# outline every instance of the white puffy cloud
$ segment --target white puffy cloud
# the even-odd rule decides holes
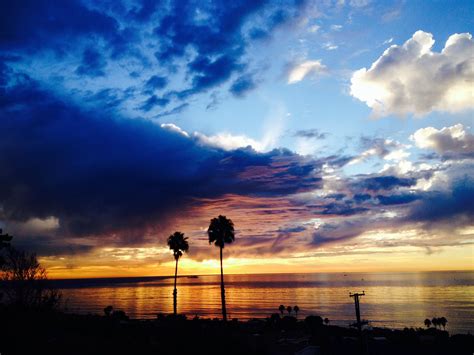
[[[287,83],[292,84],[296,83],[302,80],[307,76],[311,74],[318,74],[324,72],[327,67],[321,63],[321,60],[308,60],[303,62],[296,65],[289,70]]]
[[[371,65],[370,69],[363,68],[354,72],[351,81],[351,95],[367,104],[376,116],[380,116],[392,114],[403,115],[412,113],[418,116],[434,111],[458,112],[464,110],[474,108],[474,43],[470,33],[454,34],[450,36],[441,52],[432,52],[434,42],[432,34],[421,31],[417,31],[412,37],[401,46],[397,45],[392,45]]]
[[[161,128],[166,129],[173,132],[180,134],[186,137],[189,137],[189,134],[178,126],[172,123],[165,123],[160,125]]]
[[[415,143],[417,147],[427,149],[432,149],[441,154],[452,153],[474,153],[474,135],[469,133],[462,124],[457,124],[452,126],[443,128],[439,130],[433,127],[422,128],[416,131],[410,138]]]
[[[206,145],[221,148],[225,150],[234,150],[236,149],[250,146],[257,151],[261,151],[264,149],[263,145],[259,142],[253,139],[243,135],[233,135],[229,133],[219,133],[215,135],[210,136],[197,132],[196,131],[193,135],[200,143]]]

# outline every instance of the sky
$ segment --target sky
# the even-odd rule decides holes
[[[222,214],[234,221],[237,240],[224,248],[224,270],[229,273],[391,271],[474,270],[474,41],[473,1],[372,1],[368,0],[308,1],[152,1],[148,0],[80,1],[21,0],[0,4],[0,228],[14,236],[13,245],[36,253],[52,278],[169,275],[174,271],[174,259],[166,244],[167,236],[179,230],[189,238],[190,248],[180,261],[180,274],[218,274],[219,250],[208,243],[207,230],[210,219]]]

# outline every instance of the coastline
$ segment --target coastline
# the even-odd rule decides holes
[[[4,341],[0,344],[1,354],[22,354],[37,353],[60,354],[150,354],[154,353],[167,354],[275,354],[288,355],[306,351],[310,354],[359,354],[361,349],[361,340],[357,329],[323,324],[322,317],[310,316],[303,320],[277,314],[265,319],[254,319],[246,321],[232,320],[226,323],[219,319],[188,319],[184,316],[160,315],[154,320],[129,319],[124,313],[119,311],[108,316],[70,314],[54,311],[17,310],[2,308],[0,314],[3,320],[1,328]],[[446,331],[432,328],[428,329],[412,329],[397,330],[385,328],[374,328],[362,331],[362,345],[366,354],[377,355],[406,354],[411,355],[427,354],[432,355],[440,354],[471,355],[474,348],[474,336],[470,334],[459,334],[451,335]]]

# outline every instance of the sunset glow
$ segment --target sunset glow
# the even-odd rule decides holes
[[[235,224],[235,241],[222,250],[226,274],[458,270],[474,270],[474,95],[472,2],[456,1],[456,5],[418,1],[367,1],[197,2],[154,5],[133,0],[116,3],[87,1],[33,2],[28,6],[12,4],[0,16],[0,228],[14,236],[13,246],[36,253],[51,278],[174,275],[175,260],[165,241],[175,230],[186,234],[190,247],[180,260],[179,275],[219,274],[219,249],[209,244],[208,229],[211,218],[224,215]]]

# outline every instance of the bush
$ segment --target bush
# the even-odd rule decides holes
[[[22,308],[37,308],[52,309],[58,307],[61,297],[61,293],[57,290],[48,286],[46,270],[40,265],[37,259],[36,254],[18,250],[12,247],[8,247],[5,254],[4,262],[1,269],[2,273],[2,280],[1,284],[6,301],[6,303]]]

